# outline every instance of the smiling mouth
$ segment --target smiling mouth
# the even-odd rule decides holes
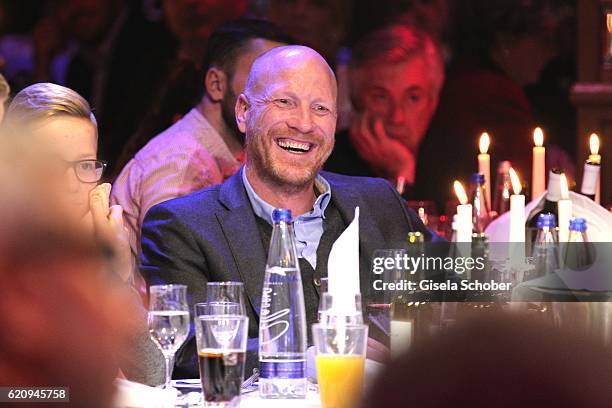
[[[290,139],[282,138],[276,140],[276,144],[281,148],[291,153],[298,154],[303,154],[307,153],[312,149],[314,145],[310,143],[306,142],[301,142]]]

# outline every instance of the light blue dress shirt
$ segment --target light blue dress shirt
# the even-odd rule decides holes
[[[328,205],[331,198],[331,189],[329,183],[321,175],[317,175],[315,182],[315,189],[319,194],[315,201],[311,211],[294,218],[294,227],[298,257],[305,258],[314,269],[316,269],[317,255],[317,250],[323,231],[323,221],[325,217],[324,212]],[[263,219],[273,226],[272,213],[275,208],[257,195],[250,184],[246,176],[246,165],[241,168],[243,183],[255,215]]]

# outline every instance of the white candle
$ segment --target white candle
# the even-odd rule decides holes
[[[521,194],[522,186],[519,177],[514,169],[510,167],[509,171],[514,194],[510,195],[510,215],[509,256],[512,267],[519,267],[525,264],[525,225],[526,221],[525,212],[525,196]]]
[[[559,242],[567,242],[569,237],[569,222],[572,216],[572,204],[571,200],[569,196],[569,192],[567,180],[565,174],[560,174],[561,192],[561,198],[558,202],[558,216],[559,238]]]
[[[478,172],[484,175],[485,177],[486,197],[489,209],[491,207],[491,183],[490,160],[490,154],[489,156],[488,151],[490,144],[490,139],[489,134],[485,132],[480,136],[479,143],[479,149],[480,153],[478,156]]]
[[[510,175],[514,193],[510,198],[510,231],[509,242],[525,242],[525,196],[521,194],[522,187],[518,176],[514,169],[510,167]]]
[[[459,181],[455,181],[454,186],[455,192],[460,202],[460,203],[457,207],[457,218],[456,222],[457,230],[457,242],[471,242],[472,238],[472,232],[473,228],[472,221],[472,205],[467,203],[467,195],[463,186]]]
[[[533,137],[535,146],[533,147],[532,168],[532,187],[531,196],[532,200],[540,196],[545,190],[545,148],[543,145],[543,133],[541,128],[537,127],[536,128],[533,133]]]
[[[595,164],[601,164],[601,156],[599,153],[600,143],[598,135],[594,133],[590,135],[589,143],[590,147],[590,153],[588,161]],[[595,197],[595,202],[600,204],[600,175],[597,180],[596,192]]]

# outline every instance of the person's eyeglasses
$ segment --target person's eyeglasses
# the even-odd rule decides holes
[[[86,160],[70,161],[66,162],[69,166],[73,168],[76,175],[79,180],[84,183],[95,183],[101,180],[105,169],[107,165],[107,162],[102,160],[88,159],[84,159]]]

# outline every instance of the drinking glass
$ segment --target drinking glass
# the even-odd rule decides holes
[[[195,317],[201,316],[212,315],[243,315],[243,307],[241,304],[234,302],[202,302],[194,305]]]
[[[244,286],[243,282],[227,281],[222,282],[207,282],[207,294],[206,298],[207,302],[225,302],[236,303],[240,305],[242,309],[242,315],[246,315],[246,308]]]
[[[362,397],[368,332],[368,326],[361,324],[334,325],[314,324],[312,333],[317,355],[316,360],[317,372],[322,408],[351,408],[356,407]]]
[[[248,327],[248,317],[235,313],[238,309],[236,305],[200,304],[198,310],[202,313],[213,313],[211,314],[201,314],[195,317],[197,347],[199,368],[205,407],[222,407],[235,406],[240,396],[241,386],[244,373]],[[235,314],[215,314],[226,312]]]
[[[188,288],[184,285],[158,285],[150,286],[149,291],[149,301],[148,324],[149,332],[151,337],[161,350],[165,358],[166,368],[164,388],[170,388],[171,377],[174,364],[174,357],[177,350],[186,341],[189,331],[189,315],[186,292]]]

